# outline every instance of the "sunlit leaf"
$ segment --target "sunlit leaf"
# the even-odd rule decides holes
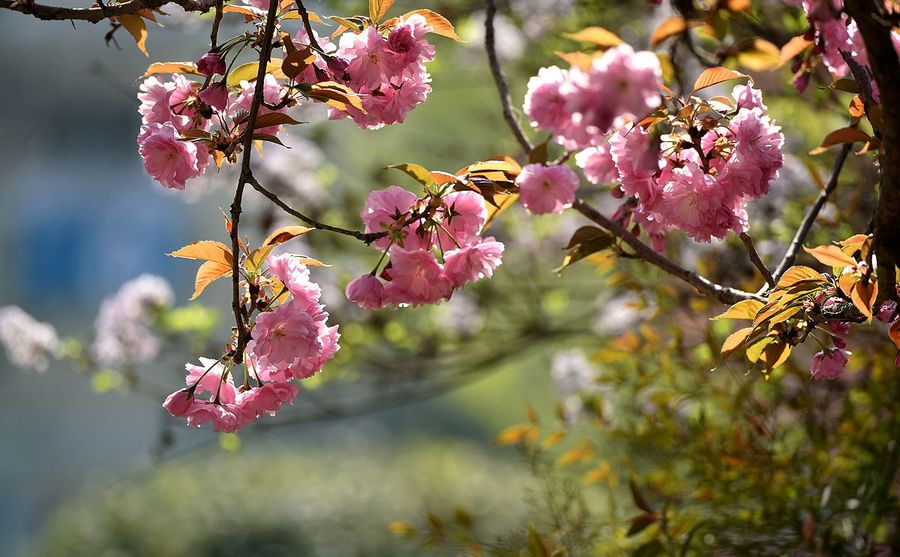
[[[283,243],[293,238],[307,233],[315,229],[298,225],[297,225],[279,227],[271,232],[262,245],[263,246],[275,245]]]
[[[773,69],[780,65],[780,53],[778,47],[768,41],[757,38],[742,42],[737,48],[737,52],[736,57],[738,64],[755,71],[764,71]]]
[[[784,65],[813,44],[814,43],[803,36],[803,34],[792,38],[780,49],[779,54],[780,65]]]
[[[785,288],[803,280],[818,280],[822,281],[826,280],[822,277],[821,273],[807,266],[795,266],[788,269],[777,283],[776,288]]]
[[[118,20],[134,39],[138,48],[144,55],[150,57],[146,47],[146,42],[148,34],[144,20],[139,15],[128,14],[118,16]]]
[[[239,87],[242,81],[246,81],[251,82],[256,80],[259,68],[259,62],[250,62],[241,65],[233,69],[227,77],[226,82],[227,86],[232,87]],[[274,59],[268,63],[266,69],[267,73],[271,73],[277,77],[281,74],[281,59]]]
[[[193,62],[158,62],[150,65],[144,73],[144,77],[156,74],[188,74],[201,75]]]
[[[556,462],[559,466],[569,465],[578,462],[586,461],[592,459],[595,453],[593,446],[586,442],[584,442],[578,447],[565,452],[559,456]]]
[[[859,280],[850,292],[850,297],[856,307],[871,321],[873,314],[873,308],[878,292],[878,285],[876,280],[870,280],[866,282]]]
[[[169,256],[181,258],[219,262],[230,267],[232,260],[232,253],[229,247],[217,241],[198,241],[168,254]]]
[[[890,338],[896,346],[899,351],[900,349],[900,319],[897,319],[891,326],[888,333]]]
[[[824,152],[830,147],[837,145],[858,142],[876,142],[873,138],[858,128],[850,127],[846,127],[831,132],[825,138],[819,146],[809,152],[814,155]]]
[[[663,41],[673,36],[678,35],[684,32],[689,28],[689,24],[684,18],[675,16],[676,17],[670,17],[662,21],[654,30],[651,35],[650,40],[651,48],[655,48]]]
[[[419,9],[406,13],[401,17],[406,20],[410,15],[417,14],[423,16],[430,27],[433,33],[450,38],[458,42],[465,42],[456,33],[453,25],[443,16],[431,10],[425,9]]]
[[[711,320],[730,319],[753,319],[764,304],[760,301],[751,299],[747,299],[736,303],[723,313],[711,318]]]
[[[803,249],[821,263],[831,267],[839,267],[856,266],[857,262],[854,258],[848,255],[838,247],[833,245],[823,245],[813,248],[808,248],[804,245]]]
[[[430,171],[420,165],[411,163],[404,163],[406,164],[394,165],[389,166],[385,168],[399,170],[405,173],[427,188],[435,184],[434,180],[431,175]]]
[[[326,81],[313,84],[310,91],[307,95],[308,97],[325,103],[332,107],[345,112],[350,107],[365,113],[361,100],[357,94],[346,86],[342,84],[332,81]]]
[[[369,0],[369,11],[370,19],[374,22],[378,22],[388,11],[394,2],[394,0]]]
[[[746,327],[736,331],[727,337],[722,346],[720,351],[721,355],[726,357],[740,347],[748,339],[750,334],[753,330],[753,327]]]
[[[528,442],[532,442],[537,438],[538,430],[531,424],[521,424],[506,428],[494,439],[494,443],[501,446]]]
[[[231,265],[227,265],[216,261],[206,261],[199,267],[195,280],[195,290],[190,299],[193,300],[199,297],[208,285],[222,277],[231,276],[232,272]]]
[[[692,94],[700,90],[728,81],[736,79],[750,79],[750,77],[739,72],[722,67],[714,67],[706,70],[698,77],[694,84]]]
[[[591,26],[575,33],[563,33],[562,35],[567,38],[576,41],[591,43],[605,48],[616,46],[624,42],[617,35],[601,27]]]

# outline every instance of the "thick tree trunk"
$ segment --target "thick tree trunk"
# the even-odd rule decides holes
[[[878,205],[875,217],[875,252],[878,259],[879,275],[879,298],[897,299],[895,267],[900,261],[900,62],[891,40],[892,28],[888,18],[883,16],[883,0],[844,0],[845,10],[856,22],[862,35],[867,52],[872,73],[879,90],[884,124],[880,131],[882,142],[880,160],[882,173]]]

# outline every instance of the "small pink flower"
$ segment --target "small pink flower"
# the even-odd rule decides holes
[[[296,304],[304,310],[315,314],[322,311],[319,301],[321,294],[321,288],[310,280],[310,274],[307,266],[302,263],[292,254],[269,255],[267,262],[270,274],[280,280],[292,295]]]
[[[438,230],[439,244],[444,249],[452,249],[468,243],[478,235],[486,221],[487,211],[483,197],[472,191],[452,192],[441,199],[445,208],[441,212],[443,219],[441,226]],[[447,232],[454,238],[448,237]]]
[[[446,251],[445,256],[445,272],[456,288],[467,282],[473,282],[492,275],[494,270],[500,265],[504,247],[502,243],[495,241],[493,237],[489,237],[479,242],[468,245],[460,249]]]
[[[839,376],[845,368],[851,353],[843,349],[835,348],[819,352],[814,355],[811,367],[811,377],[816,380],[832,380]]]
[[[215,52],[208,52],[199,59],[197,63],[197,69],[203,76],[211,76],[217,74],[224,75],[226,71],[226,65],[224,60],[221,55]]]
[[[227,403],[234,403],[237,397],[237,392],[230,374],[225,375],[225,366],[215,360],[200,357],[200,365],[188,363],[184,366],[187,373],[185,380],[187,387],[192,388],[201,393],[209,393],[211,401],[217,396],[219,401]]]
[[[327,327],[322,320],[317,323],[318,336],[317,337],[320,348],[318,352],[300,360],[286,372],[291,377],[299,379],[304,379],[312,376],[320,372],[325,364],[332,359],[340,347],[338,343],[340,336],[338,330],[338,326]]]
[[[145,169],[149,175],[166,187],[177,189],[184,189],[186,182],[204,172],[208,163],[209,155],[205,147],[196,143],[180,140],[177,129],[169,122],[162,124],[154,123],[143,125],[138,140],[140,154],[143,159]]]
[[[223,83],[211,83],[208,87],[199,93],[200,100],[218,111],[224,111],[228,103],[228,91],[226,85]]]
[[[313,316],[298,303],[292,301],[277,307],[274,311],[263,313],[257,317],[253,333],[256,351],[255,356],[264,357],[270,364],[291,366],[300,358],[312,355],[322,350],[318,336],[317,324],[319,316]]]
[[[524,112],[529,117],[532,126],[560,135],[564,132],[570,118],[570,114],[566,106],[566,98],[562,91],[562,86],[566,82],[568,75],[567,71],[554,66],[541,68],[536,76],[529,78],[524,104]]]
[[[369,194],[360,216],[364,223],[366,233],[374,233],[394,230],[398,224],[404,222],[409,216],[410,211],[417,200],[415,194],[398,186],[391,186],[385,189],[374,191]],[[397,238],[393,244],[406,247],[413,247],[418,245],[411,227],[407,226],[400,234],[403,238]],[[391,242],[391,235],[372,242],[374,246],[384,250]]]
[[[385,288],[385,294],[386,300],[393,304],[402,305],[410,304],[414,305],[435,303],[442,299],[449,299],[452,289],[452,284],[430,250],[422,250],[418,249],[408,250],[395,246],[390,249],[389,254],[391,263],[390,272],[390,281]]]
[[[384,291],[384,287],[379,279],[371,274],[367,274],[356,278],[348,284],[345,291],[346,297],[352,302],[365,309],[374,310],[380,309],[385,306]]]
[[[575,199],[575,194],[579,184],[578,176],[570,168],[561,165],[547,166],[536,164],[529,164],[522,169],[516,181],[520,189],[520,198],[524,207],[534,214],[560,213],[566,208],[570,207]]]
[[[576,165],[582,169],[587,180],[595,184],[607,184],[615,182],[618,177],[618,172],[611,154],[609,143],[605,141],[599,145],[590,147],[576,154],[575,159]]]
[[[163,407],[173,416],[178,417],[184,416],[191,407],[194,402],[193,393],[190,389],[185,388],[170,394],[163,403]]]

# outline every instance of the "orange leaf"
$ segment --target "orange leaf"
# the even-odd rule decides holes
[[[720,352],[723,356],[727,356],[742,345],[749,337],[753,327],[747,327],[738,330],[727,337],[722,346]]]
[[[168,254],[169,256],[190,259],[218,262],[230,267],[232,260],[232,255],[231,251],[226,245],[216,241],[198,241]]]
[[[651,36],[650,41],[651,48],[656,48],[657,45],[668,38],[683,33],[690,27],[684,18],[675,16],[665,19],[655,28]],[[700,22],[692,22],[691,27]]]
[[[160,62],[151,64],[145,72],[144,77],[156,74],[164,73],[181,74],[185,73],[189,74],[200,75],[193,62],[169,62],[159,63]]]
[[[374,22],[378,22],[388,11],[394,2],[394,0],[369,0],[369,11],[370,19]]]
[[[498,445],[506,445],[522,443],[533,441],[537,435],[537,430],[532,424],[524,424],[509,427],[504,430],[494,439],[494,443]]]
[[[465,42],[456,33],[453,25],[443,16],[431,10],[425,9],[418,9],[405,14],[401,17],[405,19],[414,14],[420,15],[424,17],[428,25],[432,28],[433,33],[450,38],[458,42]]]
[[[296,225],[279,227],[271,233],[262,244],[262,246],[276,245],[287,241],[293,238],[304,234],[312,230],[312,228]]]
[[[757,300],[748,299],[750,300],[743,300],[735,304],[723,313],[711,318],[711,320],[728,319],[748,319],[752,320],[763,306],[764,304]]]
[[[814,43],[801,35],[791,38],[780,50],[780,63],[782,66],[813,44]]]
[[[824,281],[821,273],[807,266],[795,266],[788,269],[778,282],[776,288],[783,289],[804,280],[817,280]]]
[[[195,281],[195,289],[194,293],[190,299],[193,300],[200,296],[206,287],[217,279],[231,275],[232,271],[230,263],[228,265],[215,261],[205,261],[198,270]]]
[[[871,280],[864,284],[863,281],[859,280],[849,295],[856,306],[870,321],[873,315],[872,309],[878,292],[878,288],[877,281]]]
[[[859,275],[855,273],[848,273],[841,276],[838,281],[838,285],[844,294],[849,297],[852,293],[856,285],[861,279]]]
[[[563,33],[563,37],[576,41],[592,43],[602,47],[611,47],[619,45],[623,42],[617,35],[601,27],[592,26],[575,33]]]
[[[589,68],[593,62],[593,57],[589,54],[579,51],[568,53],[560,51],[554,51],[554,54],[567,62],[570,66],[585,69]]]
[[[842,251],[839,247],[832,245],[823,245],[811,249],[804,246],[803,249],[821,263],[833,267],[857,266],[856,260]]]
[[[145,23],[141,17],[137,15],[127,14],[118,16],[119,21],[133,37],[136,43],[137,47],[145,56],[149,56],[146,46],[146,42],[148,34]]]
[[[852,117],[857,118],[861,118],[865,113],[865,109],[864,104],[860,96],[856,95],[851,101],[849,105],[849,112]]]
[[[896,347],[900,350],[900,319],[897,319],[892,325],[889,330],[889,337],[894,343]]]
[[[846,127],[831,132],[825,138],[819,146],[809,152],[814,155],[824,152],[830,147],[835,145],[858,142],[874,142],[874,139],[860,129],[851,127]]]
[[[702,89],[727,81],[737,79],[751,79],[750,77],[739,72],[722,67],[715,67],[704,70],[694,83],[692,94]]]

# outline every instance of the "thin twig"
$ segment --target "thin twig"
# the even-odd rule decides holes
[[[509,88],[501,69],[495,46],[495,39],[494,20],[497,10],[495,0],[486,0],[485,35],[485,46],[491,71],[496,84],[502,106],[503,115],[519,144],[526,153],[530,153],[533,147],[518,123],[512,110]]]
[[[135,14],[144,10],[155,10],[171,2],[180,5],[185,11],[206,12],[215,4],[209,0],[126,0],[125,2],[88,8],[73,8],[43,5],[30,2],[22,2],[18,0],[0,0],[0,9],[5,9],[33,16],[42,20],[76,20],[96,23],[105,19],[124,15]]]
[[[249,331],[244,323],[240,291],[240,253],[239,224],[244,187],[252,178],[251,163],[254,131],[260,106],[264,96],[264,86],[267,67],[271,52],[279,0],[270,0],[262,41],[260,48],[259,65],[254,93],[242,139],[242,158],[240,175],[231,209],[232,279],[232,308],[237,329],[237,342],[233,359],[236,364],[243,360],[243,352],[249,337]]]
[[[362,241],[368,244],[387,235],[387,232],[367,233],[343,228],[322,223],[296,210],[288,205],[275,194],[264,187],[259,182],[252,174],[247,181],[252,187],[287,213],[297,218],[306,224],[316,229],[330,231],[352,237]]]
[[[788,268],[794,264],[796,257],[812,226],[829,197],[837,187],[840,173],[853,144],[844,144],[841,149],[835,161],[831,175],[826,185],[808,211],[781,261],[776,268],[773,274],[773,279],[776,283],[781,278]]]
[[[755,247],[751,237],[748,233],[743,232],[738,235],[746,247],[749,255],[752,262],[760,272],[765,280],[769,287],[774,287],[776,284],[772,274],[762,261]]]
[[[713,296],[723,303],[730,304],[749,299],[765,300],[759,295],[717,284],[697,273],[686,269],[656,251],[632,234],[619,223],[603,215],[581,199],[576,199],[573,208],[592,221],[619,238],[633,249],[637,257],[688,283],[700,293]]]
[[[218,44],[218,32],[223,15],[223,0],[215,0],[215,13],[210,35],[210,51],[216,51]]]

